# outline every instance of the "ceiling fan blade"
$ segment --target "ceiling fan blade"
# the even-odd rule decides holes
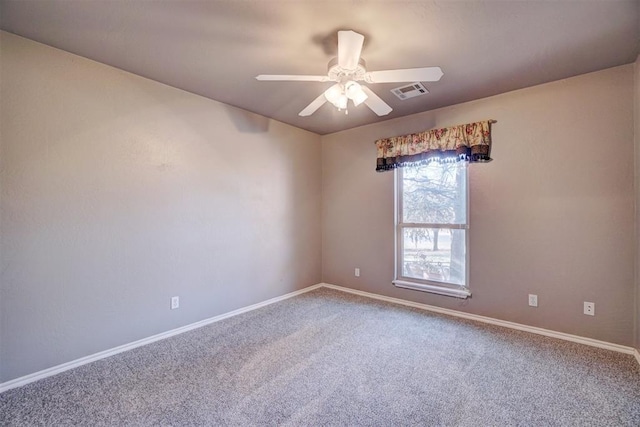
[[[299,116],[304,116],[302,117],[308,116],[312,114],[323,105],[327,101],[325,96],[323,92],[320,96],[319,96],[313,101],[305,108],[299,113]]]
[[[391,70],[375,71],[366,73],[365,80],[370,83],[404,82],[415,82],[428,81],[426,82],[438,81],[444,75],[440,67],[425,67],[423,68],[416,68]]]
[[[259,75],[254,78],[261,81],[313,81],[322,82],[329,81],[328,76],[304,75]]]
[[[370,89],[362,84],[362,89],[368,96],[364,103],[379,116],[383,116],[389,114],[393,109],[387,104],[377,95]]]
[[[364,36],[353,31],[338,31],[338,65],[344,69],[351,70],[355,69],[358,65],[364,40]]]

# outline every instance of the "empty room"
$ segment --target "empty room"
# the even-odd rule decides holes
[[[354,426],[640,426],[640,2],[636,0],[429,1],[309,0],[0,0],[0,425],[172,426],[327,425]]]

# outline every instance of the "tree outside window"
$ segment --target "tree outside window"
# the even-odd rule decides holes
[[[467,167],[465,162],[432,162],[426,165],[400,168],[399,173],[399,221],[398,225],[399,241],[399,257],[398,276],[409,279],[447,284],[464,287],[466,283],[466,244],[468,224],[467,217]]]

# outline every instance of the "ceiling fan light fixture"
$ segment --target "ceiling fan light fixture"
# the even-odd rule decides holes
[[[335,105],[336,105],[339,99],[342,94],[342,90],[340,86],[341,85],[336,84],[331,87],[324,92],[325,98],[331,103]]]
[[[347,108],[348,100],[349,99],[346,94],[341,94],[338,98],[336,102],[333,104],[339,109],[345,109]]]
[[[350,99],[354,99],[354,97],[360,90],[361,92],[361,87],[357,82],[353,81],[347,81],[345,84],[345,93]]]
[[[347,97],[352,100],[355,106],[358,106],[368,98],[368,96],[363,90],[360,84],[355,82],[351,81],[345,85],[345,92]]]
[[[368,99],[368,95],[366,93],[362,92],[360,92],[357,96],[353,98],[354,107],[359,105]]]

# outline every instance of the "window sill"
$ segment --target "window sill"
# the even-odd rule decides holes
[[[455,289],[442,286],[412,282],[400,280],[391,281],[396,287],[420,291],[432,293],[459,298],[465,299],[471,296],[471,292],[465,288]]]

